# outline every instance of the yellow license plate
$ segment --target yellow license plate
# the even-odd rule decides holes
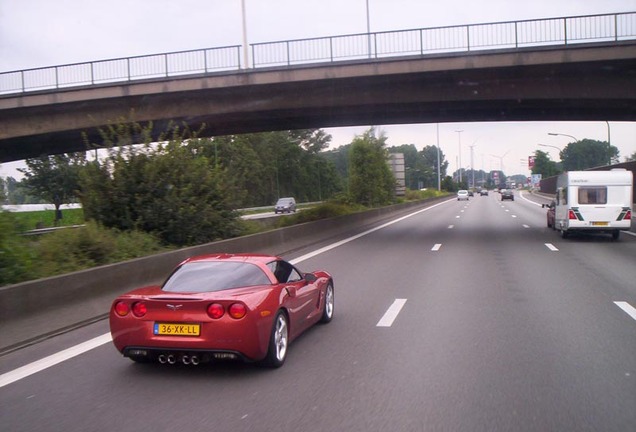
[[[200,336],[200,324],[189,324],[167,323],[154,323],[154,334],[157,335],[185,336]]]
[[[610,224],[607,222],[602,222],[594,221],[590,223],[594,226],[607,226]]]

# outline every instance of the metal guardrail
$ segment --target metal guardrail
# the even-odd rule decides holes
[[[477,51],[491,49],[508,49],[603,42],[617,42],[636,38],[636,12],[489,23],[346,35],[251,44],[252,68],[302,65],[357,60],[373,60],[391,57]],[[241,64],[242,45],[158,54],[31,69],[0,73],[0,95],[83,86],[87,86],[154,78],[164,78],[194,74],[231,73],[249,66]]]

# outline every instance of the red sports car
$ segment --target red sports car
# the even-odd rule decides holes
[[[311,326],[319,322],[331,322],[334,311],[334,279],[325,271],[302,273],[291,264],[275,256],[248,254],[219,254],[192,257],[179,264],[163,285],[141,288],[120,296],[113,302],[110,312],[110,327],[114,345],[125,356],[137,362],[183,363],[195,365],[215,360],[227,360],[260,361],[269,367],[281,367],[285,361],[289,343]]]

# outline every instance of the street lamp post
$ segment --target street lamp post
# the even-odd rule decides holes
[[[539,146],[548,147],[549,147],[559,150],[559,156],[560,158],[560,153],[562,150],[562,149],[556,146],[543,144],[538,144]]]
[[[569,137],[573,139],[577,142],[580,141],[577,138],[571,135],[559,133],[548,133],[548,135],[555,136],[564,136]]]
[[[458,133],[458,142],[459,148],[458,161],[459,179],[459,183],[463,182],[462,181],[461,163],[461,132],[462,134],[463,130],[457,130],[454,132]]]
[[[474,189],[475,185],[475,174],[474,161],[473,163],[474,157],[474,148],[476,145],[474,144],[469,146],[471,149],[471,162],[472,180],[472,186]]]
[[[247,35],[246,11],[245,0],[241,0],[242,20],[243,44],[243,51],[244,63],[243,68],[248,70],[249,66],[249,56],[248,52]]]
[[[608,144],[608,165],[612,165],[611,156],[611,149],[610,130],[610,126],[609,121],[605,121],[607,125]]]
[[[437,167],[438,187],[438,191],[441,191],[441,181],[440,162],[440,154],[439,133],[439,123],[437,123]]]

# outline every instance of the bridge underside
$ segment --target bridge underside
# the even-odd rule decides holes
[[[59,90],[55,93],[28,94],[12,98],[0,98],[0,163],[48,154],[86,150],[83,132],[91,144],[102,145],[97,128],[120,121],[153,122],[157,134],[163,132],[170,122],[185,123],[195,130],[204,125],[203,136],[211,136],[279,130],[364,125],[477,121],[636,120],[636,43],[615,45],[491,53],[485,52],[442,57],[399,59],[360,63],[317,65],[291,69],[251,70],[228,76],[206,76],[158,81],[137,82],[92,88]]]

